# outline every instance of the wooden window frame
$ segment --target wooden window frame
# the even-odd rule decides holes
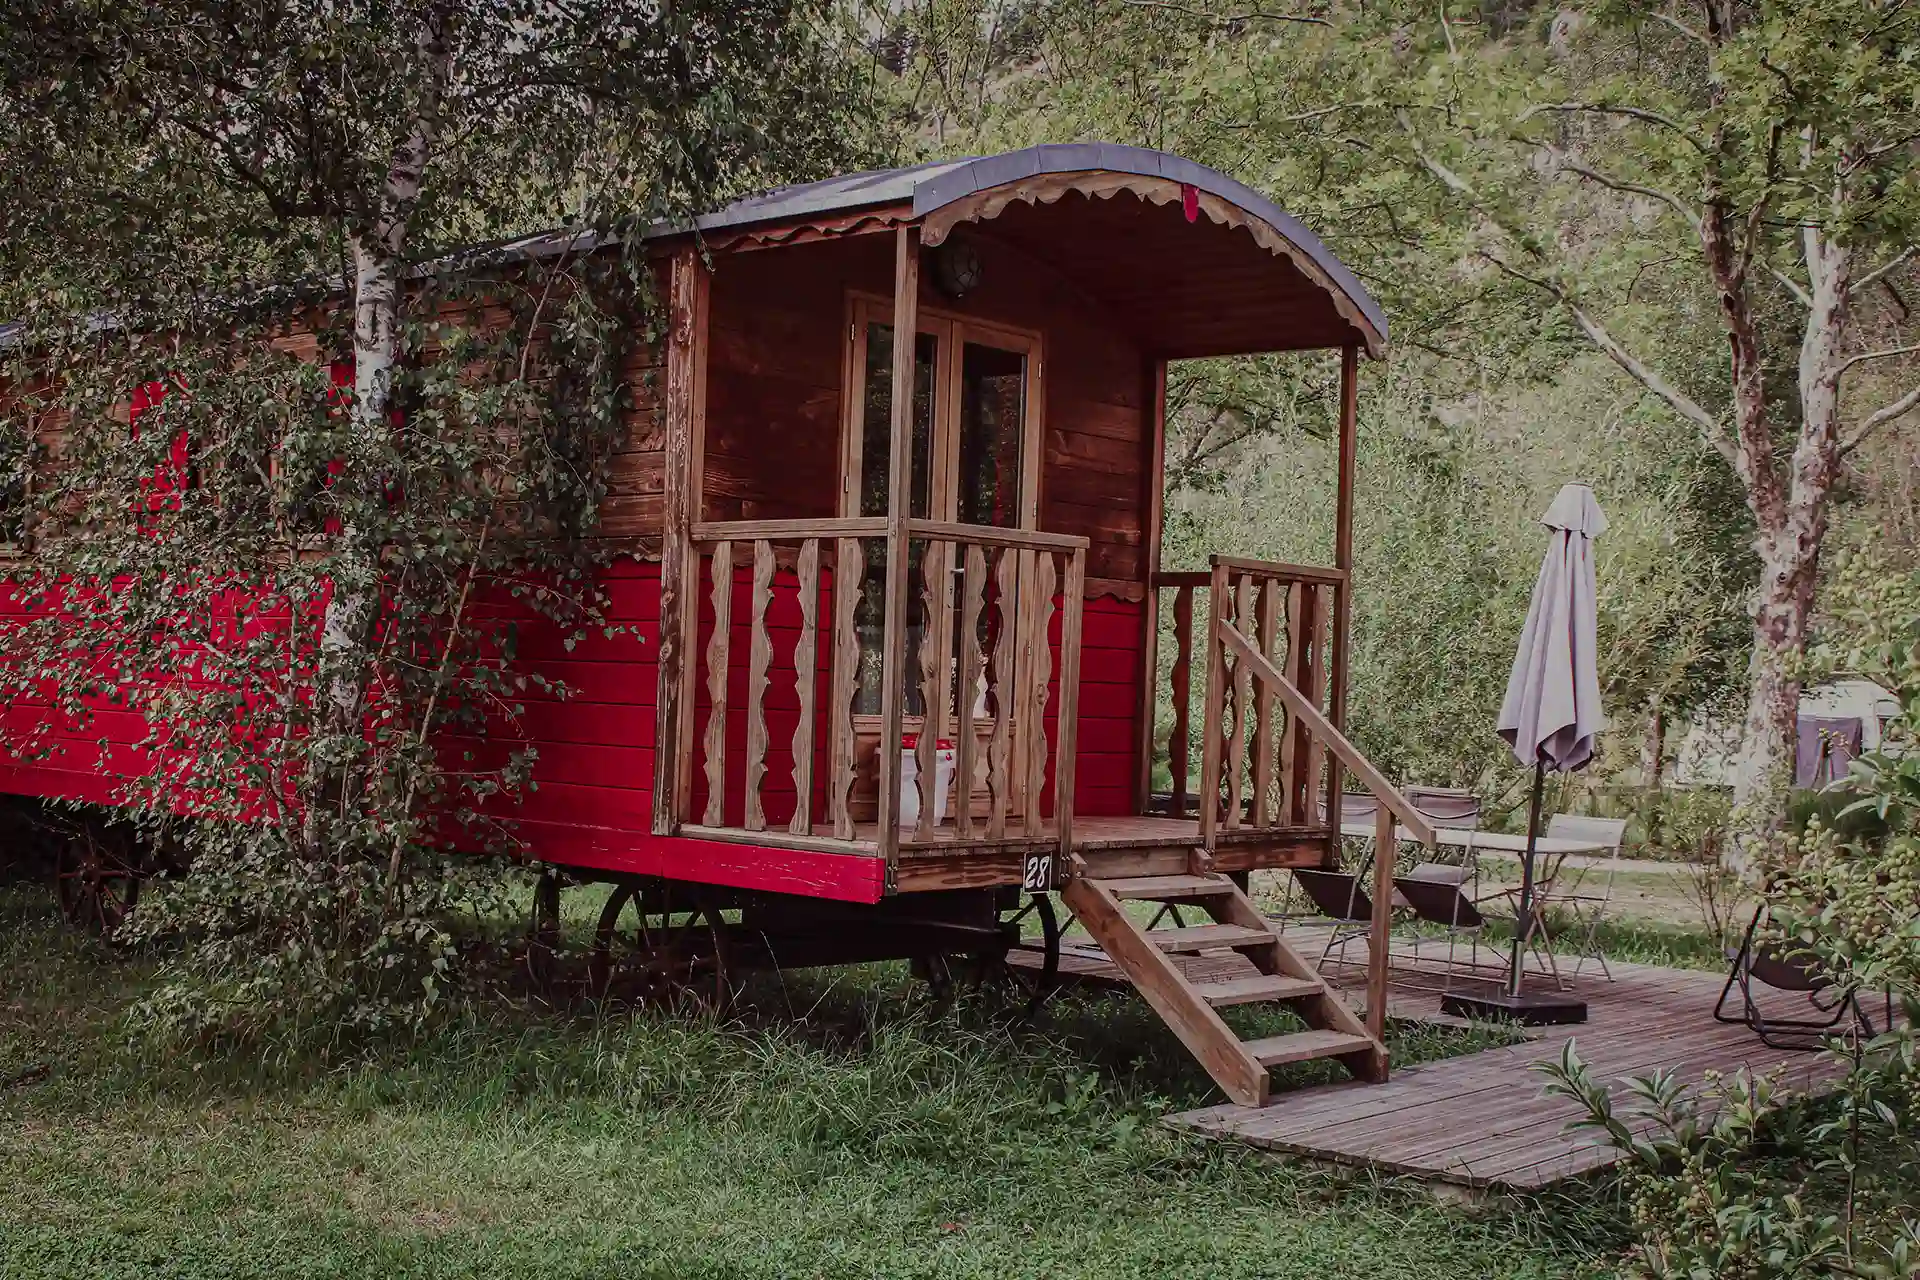
[[[968,340],[1023,354],[1028,361],[1022,423],[1021,502],[1016,529],[1037,529],[1043,452],[1045,387],[1045,345],[1043,332],[984,320],[955,311],[921,305],[917,310],[916,332],[937,338],[935,413],[932,427],[929,519],[957,521],[958,486],[952,482],[959,465],[959,424],[962,408],[961,355]],[[849,289],[846,298],[847,337],[843,345],[841,436],[841,481],[837,510],[842,517],[858,516],[864,444],[864,396],[868,326],[892,323],[893,300],[877,294]]]

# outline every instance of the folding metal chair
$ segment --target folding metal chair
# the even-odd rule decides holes
[[[1419,878],[1409,875],[1394,878],[1396,891],[1417,919],[1441,927],[1448,939],[1447,969],[1443,981],[1443,991],[1449,990],[1456,970],[1457,943],[1463,935],[1469,939],[1471,948],[1468,970],[1476,968],[1479,939],[1487,923],[1486,918],[1458,884]],[[1420,955],[1420,937],[1416,933],[1413,944],[1416,964]]]
[[[1481,802],[1472,792],[1462,789],[1413,786],[1406,789],[1405,794],[1410,804],[1434,826],[1457,830],[1477,831],[1481,816]],[[1465,890],[1469,898],[1476,898],[1479,875],[1477,855],[1470,835],[1462,849],[1459,862],[1437,861],[1424,862],[1409,868],[1402,874],[1406,878],[1457,886],[1474,886]]]
[[[1588,958],[1596,960],[1609,983],[1614,980],[1597,938],[1610,908],[1623,858],[1620,852],[1627,820],[1556,814],[1551,817],[1545,834],[1550,838],[1590,840],[1604,844],[1609,851],[1604,861],[1594,866],[1582,862],[1569,869],[1566,855],[1554,861],[1545,879],[1546,889],[1539,896],[1539,906],[1563,908],[1573,920],[1569,932],[1576,941],[1576,960],[1571,976],[1577,979]]]
[[[1377,799],[1369,793],[1342,792],[1342,824],[1365,824],[1370,831],[1380,808]],[[1304,889],[1305,883],[1297,877],[1288,886],[1281,910],[1277,915],[1268,915],[1283,929],[1295,919],[1319,917],[1328,914],[1318,902],[1309,897],[1313,910],[1306,912],[1295,912],[1294,907],[1294,891],[1296,884]],[[1320,819],[1324,824],[1328,819],[1326,804],[1323,798],[1319,806]],[[1362,861],[1360,874],[1364,875],[1371,862],[1370,857]],[[1329,874],[1345,875],[1345,872],[1336,870]],[[1364,838],[1371,843],[1372,835]]]
[[[1360,875],[1342,870],[1293,868],[1295,879],[1320,914],[1332,922],[1333,930],[1315,967],[1324,966],[1329,955],[1338,950],[1343,964],[1345,947],[1353,940],[1368,935],[1374,909],[1371,898],[1362,886]]]

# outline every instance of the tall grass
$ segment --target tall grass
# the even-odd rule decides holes
[[[317,1275],[960,1276],[1566,1276],[1611,1241],[1607,1215],[1585,1205],[1575,1219],[1530,1202],[1462,1212],[1392,1180],[1307,1168],[1170,1132],[1155,1122],[1169,1109],[1219,1100],[1206,1078],[1150,1014],[1122,998],[1068,997],[1031,1029],[981,999],[941,1012],[920,998],[902,966],[872,966],[756,982],[728,1021],[683,1010],[543,1009],[503,999],[477,1003],[420,1039],[367,1045],[330,1061],[280,1046],[186,1054],[131,1036],[123,1011],[145,982],[147,962],[70,939],[23,895],[0,895],[0,1081],[36,1063],[45,1073],[0,1094],[0,1275]],[[1463,1042],[1420,1035],[1396,1044],[1403,1058],[1457,1051]]]

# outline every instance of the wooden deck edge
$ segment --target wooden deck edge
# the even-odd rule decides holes
[[[904,849],[894,863],[895,891],[903,893],[947,889],[1021,885],[1025,854],[1041,844],[1026,842],[1015,846],[980,850],[968,847],[922,847],[909,852]],[[1184,871],[1196,841],[1189,837],[1168,837],[1152,843],[1143,841],[1107,848],[1102,840],[1076,841],[1076,851],[1089,862],[1097,864],[1100,878],[1169,874]],[[1291,837],[1283,840],[1251,841],[1221,845],[1213,861],[1214,870],[1231,873],[1258,870],[1278,870],[1319,865],[1324,852],[1323,837]]]
[[[1592,1175],[1623,1161],[1627,1153],[1598,1145],[1559,1152],[1533,1166],[1489,1176],[1475,1175],[1470,1164],[1423,1165],[1315,1146],[1309,1140],[1246,1135],[1211,1127],[1194,1117],[1198,1112],[1171,1114],[1160,1119],[1164,1127],[1206,1140],[1237,1143],[1260,1151],[1305,1161],[1373,1171],[1396,1177],[1444,1184],[1484,1192],[1533,1193],[1566,1181]],[[1203,1110],[1251,1110],[1231,1103],[1226,1107]],[[1551,1166],[1566,1165],[1564,1172],[1551,1173]],[[1397,1072],[1395,1079],[1404,1079],[1411,1071]]]

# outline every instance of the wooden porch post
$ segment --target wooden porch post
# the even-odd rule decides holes
[[[1329,643],[1329,720],[1339,732],[1346,733],[1353,554],[1354,490],[1357,440],[1358,346],[1349,344],[1342,352],[1338,437],[1338,471],[1336,504],[1335,567],[1347,576],[1335,586]],[[1327,815],[1332,834],[1328,849],[1328,863],[1337,861],[1344,784],[1340,761],[1329,753],[1327,760]]]
[[[1142,581],[1144,608],[1142,645],[1143,663],[1138,709],[1135,808],[1137,813],[1147,814],[1151,798],[1157,700],[1158,589],[1154,582],[1159,571],[1162,540],[1167,361],[1155,358],[1147,360],[1146,379],[1147,392],[1143,507],[1145,514]]]
[[[705,385],[709,276],[697,244],[690,243],[673,252],[669,270],[669,320],[665,371],[663,497],[652,832],[670,836],[687,817],[691,796],[695,661],[698,609],[689,602],[696,585],[698,557],[689,534],[702,509],[705,424]]]
[[[899,843],[900,749],[905,697],[905,653],[910,572],[908,522],[910,518],[919,260],[919,228],[905,225],[897,230],[894,292],[886,585],[883,638],[881,732],[878,764],[879,784],[878,840],[881,853],[891,861],[897,854]],[[932,804],[934,779],[928,779],[925,804]]]
[[[1397,851],[1396,815],[1385,802],[1385,797],[1376,795],[1378,801],[1375,828],[1376,849],[1372,893],[1373,908],[1368,931],[1368,953],[1366,1027],[1375,1041],[1384,1043],[1389,985],[1393,884]],[[1384,1057],[1375,1064],[1381,1080],[1385,1079],[1387,1065]]]

